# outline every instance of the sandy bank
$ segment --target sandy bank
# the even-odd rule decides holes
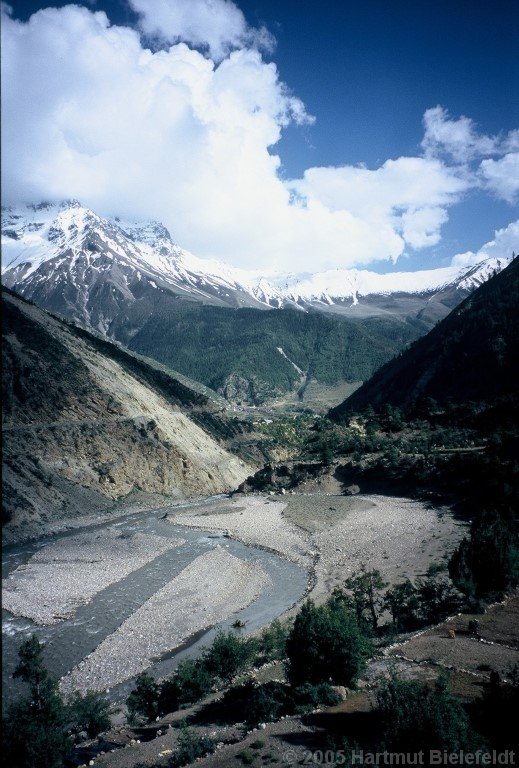
[[[168,550],[183,543],[182,539],[172,539],[159,536],[104,530],[99,532],[93,531],[61,539],[49,544],[33,555],[28,563],[17,568],[2,584],[2,599],[4,608],[16,615],[29,618],[42,625],[52,624],[71,616],[80,605],[88,603],[97,593],[145,565]]]
[[[250,604],[271,580],[257,563],[240,560],[220,547],[198,557],[177,576],[149,599],[92,653],[61,680],[60,687],[65,694],[78,690],[99,690],[116,685],[140,673],[151,665],[152,660],[176,648],[197,631],[212,626]]]
[[[306,538],[300,530],[282,515],[288,504],[260,496],[245,496],[235,500],[222,502],[221,508],[214,511],[214,505],[209,508],[199,507],[196,514],[185,514],[181,513],[171,517],[171,522],[191,527],[222,531],[250,546],[258,546],[278,552],[288,559],[304,566],[309,566],[312,561],[308,551]]]
[[[464,526],[454,519],[447,508],[434,508],[422,502],[406,498],[371,495],[362,495],[351,497],[316,494],[294,494],[285,496],[282,501],[262,496],[251,495],[223,501],[218,506],[198,507],[196,513],[171,515],[171,521],[183,525],[222,531],[247,544],[269,548],[313,571],[314,585],[311,596],[317,600],[323,600],[363,563],[368,567],[379,569],[386,580],[393,583],[424,574],[431,563],[442,561],[455,547],[463,535]]]

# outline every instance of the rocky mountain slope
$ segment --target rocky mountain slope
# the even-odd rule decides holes
[[[73,200],[57,206],[43,203],[18,209],[2,209],[3,284],[44,308],[117,341],[213,388],[234,404],[258,405],[291,391],[303,394],[312,382],[328,387],[366,380],[382,364],[428,330],[482,282],[506,263],[492,258],[469,269],[448,268],[412,273],[377,274],[359,270],[338,270],[302,276],[279,275],[266,276],[199,259],[176,245],[167,230],[157,222],[127,222],[118,218],[105,219]]]
[[[471,401],[491,404],[504,398],[517,397],[517,385],[519,370],[519,329],[518,318],[519,296],[519,259],[515,259],[506,269],[481,286],[428,334],[415,342],[404,352],[378,370],[373,377],[330,413],[333,418],[340,419],[349,413],[363,409],[370,405],[375,407],[386,403],[405,407],[419,398],[430,397],[442,404],[449,402],[464,403]]]
[[[492,274],[506,266],[506,260],[492,258],[472,267],[452,267],[414,272],[379,274],[365,270],[339,269],[313,274],[267,274],[235,268],[221,263],[197,258],[174,243],[168,230],[159,222],[133,222],[102,218],[76,201],[66,201],[58,205],[43,203],[22,208],[2,208],[2,268],[5,285],[46,308],[108,334],[114,317],[149,293],[163,289],[177,296],[217,306],[275,308],[291,306],[363,317],[377,315],[422,316],[434,322]]]
[[[251,467],[239,457],[229,453],[221,442],[241,428],[224,413],[221,403],[199,387],[192,387],[160,368],[152,366],[105,341],[70,326],[3,289],[2,293],[3,443],[3,510],[7,540],[37,535],[45,523],[62,517],[108,510],[130,498],[149,498],[150,494],[179,498],[210,495],[232,490],[250,474]]]

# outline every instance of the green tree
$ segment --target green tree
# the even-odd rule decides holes
[[[296,617],[293,628],[287,639],[287,675],[292,685],[299,686],[308,683],[332,682],[348,686],[354,685],[364,668],[371,651],[371,644],[360,630],[355,616],[344,603],[331,598],[325,605],[317,607],[311,600],[305,603]]]
[[[418,615],[420,604],[418,591],[409,579],[396,585],[386,591],[384,598],[384,606],[391,614],[393,623],[397,631],[409,631],[414,629],[421,624]]]
[[[517,665],[506,675],[507,683],[500,680],[498,675],[491,675],[489,682],[484,685],[482,697],[475,702],[473,717],[476,730],[482,734],[487,744],[491,747],[501,751],[508,748],[513,748],[517,729],[516,722],[519,709],[519,669]]]
[[[438,622],[460,609],[462,605],[462,601],[460,595],[453,587],[448,579],[432,577],[425,577],[416,581],[420,605],[420,613],[424,623],[433,624]]]
[[[148,722],[156,718],[159,713],[158,701],[160,688],[152,676],[146,673],[142,673],[137,677],[135,687],[129,695],[126,701],[131,722],[135,720],[137,716],[144,718]]]
[[[399,752],[414,752],[436,749],[454,751],[471,747],[473,740],[469,727],[468,719],[461,704],[449,693],[445,681],[440,679],[433,688],[416,681],[405,681],[394,678],[382,685],[377,694],[377,708],[383,727],[383,744],[385,749],[393,749]]]
[[[23,642],[19,651],[19,661],[13,676],[21,679],[29,686],[30,692],[29,698],[10,706],[3,721],[3,751],[6,764],[18,768],[61,768],[67,748],[67,741],[65,731],[65,709],[55,681],[50,678],[43,662],[42,646],[34,634],[29,639]]]
[[[88,691],[84,696],[77,692],[68,706],[68,711],[69,715],[74,722],[76,731],[86,731],[91,739],[101,732],[107,730],[110,726],[110,718],[108,714],[109,708],[109,703],[107,699],[92,691]]]
[[[387,585],[383,580],[380,571],[374,569],[368,571],[364,565],[362,565],[360,571],[348,578],[345,582],[345,588],[352,592],[355,609],[359,626],[369,628],[375,633],[378,628],[379,615],[383,604],[383,598],[381,592]]]
[[[519,539],[514,511],[504,503],[502,509],[486,509],[480,512],[471,524],[470,538],[465,538],[454,553],[449,563],[449,572],[455,584],[467,595],[478,597],[502,592],[519,584]]]
[[[229,684],[238,673],[244,670],[254,657],[257,646],[256,641],[251,639],[244,639],[231,632],[226,633],[221,630],[216,636],[211,647],[207,652],[204,658],[205,667],[210,674]]]

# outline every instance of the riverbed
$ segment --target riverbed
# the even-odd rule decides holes
[[[19,595],[9,603],[19,616],[3,611],[3,701],[23,692],[23,685],[12,679],[19,643],[33,631],[45,645],[44,656],[48,669],[67,693],[77,686],[100,689],[106,677],[110,700],[117,703],[125,699],[138,670],[151,669],[157,677],[168,676],[182,658],[198,655],[211,641],[218,628],[229,629],[237,618],[244,623],[244,634],[255,632],[279,616],[290,614],[307,594],[320,603],[362,564],[379,569],[389,584],[423,575],[431,564],[444,564],[464,533],[464,525],[445,508],[437,508],[412,499],[383,496],[346,497],[322,494],[298,494],[274,497],[257,495],[212,498],[124,516],[29,544],[9,547],[4,552],[3,574],[15,594],[19,578]],[[62,587],[59,600],[54,590],[53,567],[63,586],[67,566],[73,579],[78,567],[85,582],[80,588]],[[141,558],[128,563],[128,541]],[[133,660],[126,671],[120,658]],[[97,570],[107,570],[102,580]]]
[[[161,517],[176,507],[131,515],[80,530],[81,537],[88,533],[99,542],[99,535],[106,535],[107,542],[113,540],[115,534],[161,537],[172,544],[152,560],[92,595],[88,603],[78,606],[72,615],[45,627],[23,616],[16,616],[3,609],[3,703],[25,691],[24,685],[12,679],[12,672],[16,664],[18,646],[33,631],[45,645],[44,656],[48,669],[56,679],[67,675],[114,633],[148,601],[177,577],[198,558],[220,549],[242,562],[265,575],[258,583],[258,594],[251,594],[249,603],[237,611],[235,601],[229,607],[229,615],[214,624],[209,615],[207,624],[179,644],[177,634],[169,651],[160,654],[162,658],[154,661],[153,670],[158,677],[169,674],[182,658],[199,654],[202,648],[210,644],[217,628],[229,629],[236,618],[245,623],[245,631],[252,632],[265,626],[300,600],[308,589],[308,574],[306,570],[272,552],[259,547],[247,546],[218,533],[187,529]],[[26,566],[36,553],[38,561],[47,547],[56,548],[60,541],[66,546],[68,539],[79,535],[77,530],[28,544],[5,548],[2,578],[7,579],[19,566]],[[132,684],[131,679],[110,689],[110,698],[114,701],[123,700]],[[222,498],[204,500],[204,508],[218,507]],[[185,506],[194,510],[200,502]],[[75,564],[70,562],[71,576]],[[41,583],[37,589],[41,595]]]

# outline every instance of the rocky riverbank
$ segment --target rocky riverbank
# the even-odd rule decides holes
[[[464,533],[464,525],[453,518],[447,508],[438,508],[407,498],[370,495],[350,497],[319,494],[288,494],[282,497],[242,495],[209,507],[200,506],[194,512],[170,514],[171,521],[182,525],[220,531],[247,544],[271,549],[308,569],[313,599],[323,600],[362,564],[380,570],[386,580],[394,582],[424,574],[431,563],[441,561],[454,549]]]
[[[53,624],[71,616],[80,605],[88,603],[97,593],[148,563],[169,549],[179,546],[184,542],[180,539],[111,530],[106,530],[101,533],[89,532],[60,539],[49,544],[34,554],[27,564],[19,566],[2,584],[2,606],[14,615],[26,617],[41,625]]]
[[[251,603],[269,582],[269,577],[257,563],[241,560],[218,546],[209,553],[199,556],[176,577],[156,593],[131,615],[114,633],[109,636],[85,659],[60,681],[62,693],[69,694],[76,690],[101,690],[112,687],[138,674],[150,666],[153,660],[178,647],[195,633],[220,622]]]

